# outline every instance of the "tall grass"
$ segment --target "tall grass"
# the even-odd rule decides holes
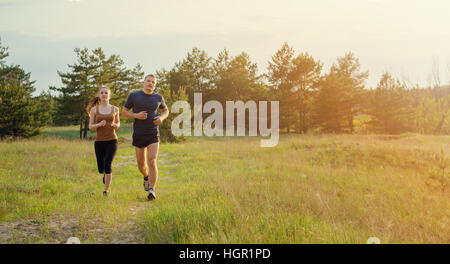
[[[174,193],[161,199],[152,211],[147,211],[141,224],[146,231],[146,241],[154,243],[317,243],[363,243],[371,236],[379,237],[383,243],[450,243],[450,214],[449,191],[443,192],[437,186],[430,184],[429,169],[438,165],[433,162],[433,155],[441,149],[450,149],[450,138],[410,135],[396,137],[378,136],[344,136],[324,135],[320,136],[284,136],[276,148],[259,148],[259,139],[245,138],[229,138],[197,140],[166,150],[171,161],[178,165],[174,170],[178,184]]]
[[[368,237],[376,236],[384,243],[450,243],[450,191],[432,174],[436,171],[445,176],[450,148],[450,137],[408,134],[396,136],[379,135],[365,136],[333,135],[283,135],[278,146],[271,148],[259,148],[259,138],[248,137],[194,138],[180,144],[161,144],[159,166],[160,177],[157,188],[158,199],[149,203],[142,188],[142,179],[136,167],[133,148],[128,140],[129,129],[120,134],[125,139],[120,145],[113,169],[112,194],[106,198],[102,197],[103,185],[96,169],[93,141],[74,140],[73,128],[52,128],[39,138],[14,142],[0,142],[0,234],[2,243],[57,243],[65,241],[69,236],[77,236],[85,243],[365,243]]]

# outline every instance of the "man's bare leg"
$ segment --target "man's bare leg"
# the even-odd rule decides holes
[[[146,153],[146,148],[141,148],[135,147],[136,156],[138,168],[141,173],[144,176],[142,177],[147,177],[148,175],[145,153]]]
[[[159,148],[159,142],[151,144],[147,147],[148,151],[148,157],[147,161],[149,169],[149,182],[150,188],[155,189],[158,177],[157,159]]]

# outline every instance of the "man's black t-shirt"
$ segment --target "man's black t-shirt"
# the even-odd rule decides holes
[[[158,115],[158,108],[162,109],[167,107],[164,100],[163,96],[156,93],[149,94],[143,93],[145,92],[141,90],[131,93],[128,97],[124,107],[132,109],[133,113],[138,113],[142,111],[147,111],[147,119],[143,120],[138,119],[134,119],[133,129],[133,133],[138,135],[143,134],[150,134],[158,132],[158,126],[153,124],[153,118]]]

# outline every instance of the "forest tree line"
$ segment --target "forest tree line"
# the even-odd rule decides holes
[[[362,133],[395,134],[409,132],[425,134],[450,135],[450,86],[440,83],[438,73],[434,72],[434,84],[426,88],[410,85],[386,72],[380,78],[377,87],[370,89],[365,86],[369,73],[361,68],[358,58],[350,52],[338,58],[327,72],[322,63],[307,52],[297,54],[293,48],[286,43],[270,58],[265,74],[259,73],[257,64],[251,61],[249,55],[244,52],[234,56],[226,49],[222,50],[217,57],[210,57],[205,51],[194,48],[170,69],[162,69],[156,72],[157,80],[157,92],[163,95],[170,109],[171,104],[178,100],[186,100],[193,106],[194,93],[199,92],[203,94],[203,101],[214,100],[224,103],[228,101],[280,101],[280,132],[289,133]],[[80,138],[87,138],[88,122],[89,118],[85,109],[90,99],[97,95],[99,88],[104,84],[112,90],[111,104],[122,107],[129,93],[141,89],[144,73],[140,64],[130,69],[126,67],[122,58],[118,54],[106,55],[102,49],[75,49],[76,62],[68,65],[68,72],[57,71],[62,83],[60,87],[53,87],[37,96],[32,95],[35,90],[34,83],[26,72],[19,65],[8,65],[5,59],[8,55],[8,49],[0,44],[0,138],[30,137],[38,134],[40,127],[52,125],[79,125]],[[174,115],[170,115],[160,128],[166,140],[177,141],[170,132],[170,125]]]

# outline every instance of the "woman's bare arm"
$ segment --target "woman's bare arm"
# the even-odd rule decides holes
[[[96,115],[95,108],[92,108],[90,112],[89,127],[90,130],[96,130],[97,128],[105,125],[105,121],[103,120],[100,122],[96,124],[94,124],[95,118],[95,113]]]

